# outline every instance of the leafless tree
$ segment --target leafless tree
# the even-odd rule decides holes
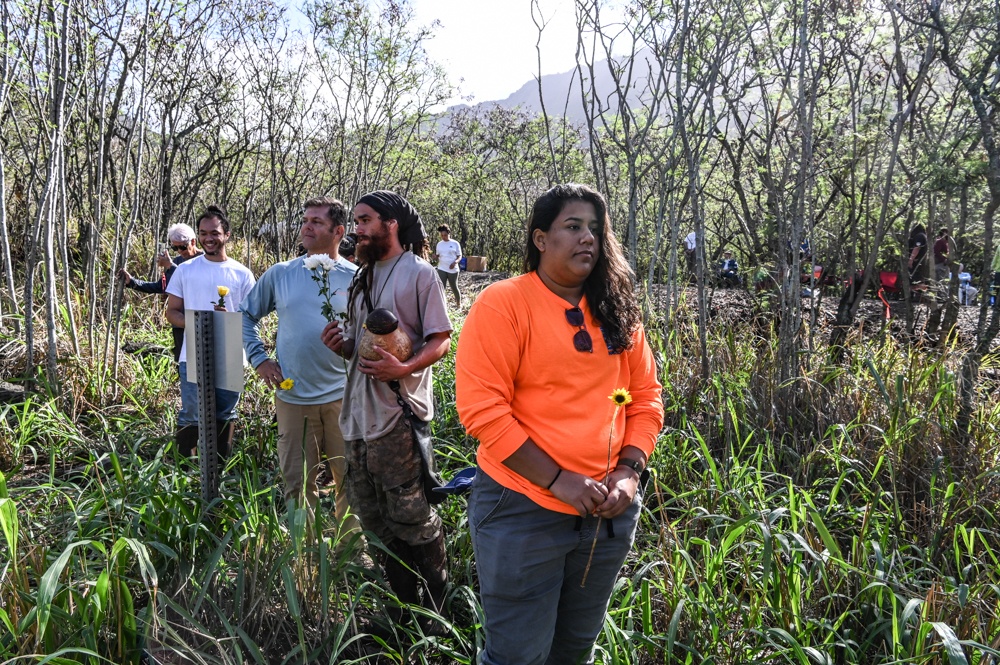
[[[996,109],[1000,103],[1000,93],[997,86],[1000,79],[1000,7],[995,3],[979,2],[950,6],[939,0],[933,0],[922,7],[925,13],[915,15],[918,22],[934,34],[939,56],[951,75],[957,80],[968,97],[978,123],[980,145],[987,159],[985,177],[990,198],[982,213],[984,241],[984,254],[979,283],[983,293],[988,293],[992,275],[990,263],[994,249],[994,217],[1000,205],[1000,145],[997,141]],[[988,351],[1000,328],[1000,307],[989,308],[989,297],[984,297],[981,302],[975,345],[964,356],[959,377],[959,411],[957,419],[959,432],[969,436],[973,416],[979,369],[984,354]]]

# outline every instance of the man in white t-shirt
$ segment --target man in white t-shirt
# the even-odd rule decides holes
[[[459,272],[459,262],[462,256],[462,249],[458,242],[450,239],[450,228],[442,223],[437,229],[442,239],[437,243],[435,253],[437,257],[437,272],[443,284],[451,289],[456,299],[458,308],[461,309],[462,303],[461,295],[457,286],[457,279]]]
[[[229,311],[238,312],[240,304],[255,284],[255,279],[251,271],[239,262],[226,256],[226,244],[230,237],[230,224],[225,212],[219,207],[209,206],[197,221],[198,241],[205,253],[178,266],[168,286],[167,320],[175,327],[185,328],[185,309]],[[178,415],[175,442],[178,453],[185,458],[193,455],[198,442],[198,401],[197,384],[187,381],[186,340],[181,349],[179,367],[182,407]],[[232,425],[240,393],[216,388],[216,421],[219,456],[228,457],[234,431]],[[219,287],[228,287],[228,293],[222,298],[219,293]]]

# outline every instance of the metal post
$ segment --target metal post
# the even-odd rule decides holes
[[[206,505],[217,498],[219,481],[218,436],[216,425],[214,311],[195,311],[195,324],[198,400],[199,438],[198,446],[201,473],[202,497]]]

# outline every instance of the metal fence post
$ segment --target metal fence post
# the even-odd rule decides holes
[[[198,443],[201,474],[202,500],[207,505],[218,497],[219,474],[218,435],[216,426],[215,363],[214,311],[194,311],[195,327],[198,398],[199,439]]]

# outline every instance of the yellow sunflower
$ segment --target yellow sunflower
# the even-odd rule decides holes
[[[622,407],[632,403],[632,398],[627,389],[623,388],[615,389],[609,398],[617,407]]]
[[[289,390],[293,388],[294,384],[294,380],[290,378],[285,378],[279,385],[279,389],[284,390]]]

